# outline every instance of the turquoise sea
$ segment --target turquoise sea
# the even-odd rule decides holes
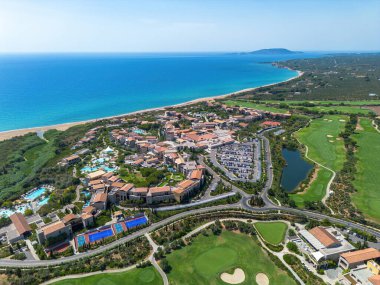
[[[273,67],[269,62],[295,58],[314,57],[318,54],[299,54],[284,56],[266,56],[212,53],[200,53],[196,54],[21,54],[0,54],[0,131],[26,128],[86,120],[127,113],[133,111],[176,104],[199,98],[224,94],[251,87],[255,87],[285,80],[295,76],[297,72]]]

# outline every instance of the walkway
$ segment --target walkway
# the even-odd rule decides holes
[[[163,279],[164,285],[169,285],[169,282],[166,274],[158,264],[154,256],[154,253],[157,252],[157,251],[159,247],[152,239],[148,233],[146,233],[145,236],[148,240],[153,249],[152,253],[151,254],[148,259],[149,259],[152,264],[159,273]]]
[[[100,274],[109,273],[120,273],[128,271],[136,268],[136,265],[132,265],[132,266],[120,269],[116,269],[100,271],[93,272],[80,274],[70,275],[68,275],[56,278],[43,283],[40,284],[42,285],[46,285],[54,283],[60,281],[64,280],[82,278]]]

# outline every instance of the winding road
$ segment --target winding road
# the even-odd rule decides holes
[[[277,205],[268,198],[268,191],[271,187],[273,179],[273,172],[271,166],[271,158],[269,140],[260,133],[260,136],[264,143],[266,165],[267,181],[262,191],[261,195],[266,205],[262,208],[252,207],[249,203],[251,196],[236,186],[232,185],[232,191],[240,193],[243,197],[238,203],[232,204],[213,206],[205,208],[193,209],[171,216],[165,219],[117,240],[108,244],[89,251],[66,257],[54,260],[26,260],[22,261],[7,259],[0,259],[0,267],[17,267],[21,268],[40,267],[53,266],[74,261],[86,257],[94,256],[129,241],[147,234],[167,224],[191,215],[202,214],[213,211],[220,210],[235,210],[242,209],[254,213],[278,212],[280,214],[288,213],[313,219],[319,220],[328,219],[333,223],[337,223],[369,233],[380,239],[380,231],[370,227],[360,224],[316,212],[291,208]],[[200,157],[200,163],[214,176],[220,176],[208,166],[204,162],[202,157]],[[232,184],[221,178],[221,181],[227,185]]]

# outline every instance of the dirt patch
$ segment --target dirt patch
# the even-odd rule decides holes
[[[307,185],[303,184],[302,187],[305,187],[303,191],[297,192],[297,194],[305,194],[315,179],[317,178],[319,170],[319,165],[315,164],[315,166],[313,172],[309,181]]]
[[[379,117],[380,113],[380,106],[363,106],[362,108],[371,110],[372,111],[376,113],[376,115],[378,115]]]
[[[356,130],[358,131],[362,131],[363,129],[361,125],[360,124],[360,118],[358,118],[358,121],[356,126]]]
[[[258,273],[256,276],[256,283],[259,285],[269,285],[269,279],[266,274],[262,273]]]
[[[226,273],[222,273],[220,277],[223,282],[230,284],[239,284],[245,281],[245,274],[243,270],[239,268],[236,268],[233,274]],[[258,283],[259,285],[261,284],[259,283]],[[257,276],[256,279],[257,281]],[[264,285],[264,283],[262,284]]]

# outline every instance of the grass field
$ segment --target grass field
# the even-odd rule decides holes
[[[366,115],[374,112],[371,111],[371,110],[359,107],[351,106],[316,106],[312,107],[305,107],[309,110],[321,112],[324,112],[335,111],[350,114],[355,114]]]
[[[282,242],[283,241],[288,227],[286,223],[280,222],[256,222],[254,225],[257,230],[264,240],[272,244],[276,245]]]
[[[340,132],[344,129],[346,116],[330,115],[312,121],[309,127],[303,129],[296,133],[296,136],[300,142],[308,147],[308,156],[317,162],[335,171],[339,171],[343,166],[345,159],[345,152],[343,140],[337,139]],[[331,172],[321,167],[320,168],[317,177],[311,184],[308,190],[303,193],[290,194],[290,196],[296,203],[297,207],[303,207],[305,201],[320,201],[325,194],[327,185],[332,176]]]
[[[195,238],[192,244],[174,252],[168,255],[167,259],[172,268],[171,272],[168,275],[170,285],[204,285],[227,284],[220,280],[220,274],[224,272],[232,273],[235,268],[241,268],[245,274],[245,280],[242,284],[258,284],[254,281],[257,273],[265,273],[269,278],[271,284],[280,284],[284,285],[293,284],[297,284],[285,272],[276,267],[276,266],[253,238],[246,235],[223,231],[221,235],[217,236],[211,234],[208,237],[201,235]]]
[[[246,107],[264,111],[272,112],[277,113],[287,113],[287,110],[269,106],[267,106],[264,104],[257,104],[252,102],[233,100],[229,100],[222,102],[229,106],[235,106]]]
[[[378,172],[380,168],[380,135],[372,125],[370,120],[361,118],[360,121],[360,125],[364,130],[357,130],[353,137],[356,141],[358,145],[357,153],[355,154],[358,159],[357,166],[357,173],[353,182],[354,186],[358,191],[351,196],[354,203],[363,213],[368,218],[380,223],[380,191],[379,187],[380,183],[380,176]]]
[[[158,285],[163,284],[162,278],[152,265],[146,268],[140,269],[132,269],[132,270],[120,273],[105,273],[81,278],[64,280],[53,283],[55,285],[112,285],[116,284],[135,285]]]
[[[335,105],[339,105],[343,103],[345,105],[357,106],[374,105],[380,105],[380,100],[369,100],[349,101],[301,101],[289,101],[291,100],[285,101],[273,101],[269,100],[263,102],[268,103],[285,103],[289,105],[297,105],[307,103],[311,103],[321,105],[329,105],[327,104]]]

